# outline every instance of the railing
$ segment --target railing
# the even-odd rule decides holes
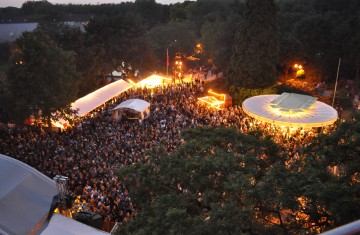
[[[360,220],[358,220],[353,222],[339,227],[323,233],[320,234],[322,235],[353,235],[360,234]]]

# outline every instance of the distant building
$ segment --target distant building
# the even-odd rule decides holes
[[[11,42],[15,40],[19,37],[20,37],[23,32],[30,32],[34,30],[38,25],[38,23],[0,23],[0,42]],[[85,31],[84,24],[81,22],[68,21],[70,22],[64,22],[64,23],[69,25],[69,26],[81,28],[79,29],[84,32]]]

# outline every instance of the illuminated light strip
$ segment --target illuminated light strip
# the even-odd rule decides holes
[[[131,83],[129,84],[131,84],[135,86],[138,84],[136,83],[130,79],[127,80]]]
[[[223,97],[223,98],[224,103],[226,99],[226,95],[225,94],[221,94],[214,92],[210,89],[209,88],[208,93],[221,97]]]
[[[223,101],[218,101],[220,100],[213,101],[215,102],[209,101],[207,100],[209,96],[205,96],[207,97],[202,97],[198,98],[198,100],[207,104],[217,109],[221,109],[221,107],[220,106],[225,104],[225,102]],[[215,97],[214,99],[216,99]]]

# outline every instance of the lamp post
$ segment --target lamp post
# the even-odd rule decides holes
[[[183,74],[183,65],[182,58],[180,53],[176,53],[178,54],[175,56],[174,75],[175,79],[176,82],[176,78],[180,79],[181,81]]]
[[[294,67],[296,71],[296,78],[298,78],[304,76],[305,72],[302,65],[298,64],[295,64]]]

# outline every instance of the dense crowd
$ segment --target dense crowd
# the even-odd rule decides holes
[[[232,106],[219,110],[203,105],[197,101],[197,97],[204,95],[204,84],[198,80],[188,83],[171,84],[154,88],[153,90],[136,88],[122,94],[93,111],[85,117],[74,127],[58,133],[43,132],[41,128],[32,127],[12,128],[0,131],[0,153],[16,158],[32,166],[52,178],[56,175],[69,176],[69,193],[74,194],[78,197],[77,201],[86,202],[80,207],[101,214],[105,221],[119,222],[128,220],[135,216],[136,212],[128,190],[121,180],[117,178],[115,171],[118,167],[148,159],[147,150],[158,147],[160,143],[164,143],[166,152],[170,153],[183,143],[181,135],[182,130],[199,126],[233,126],[244,133],[257,128],[262,129],[273,135],[275,141],[284,145],[289,152],[289,161],[301,152],[304,144],[314,136],[314,131],[283,129],[271,125],[258,122],[247,116],[239,106]],[[151,103],[151,115],[142,121],[124,120],[117,122],[113,119],[112,110],[116,105],[130,98],[140,98]]]

